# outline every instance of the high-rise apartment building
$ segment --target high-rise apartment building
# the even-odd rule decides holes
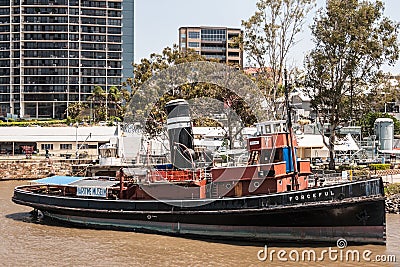
[[[123,57],[122,66],[122,73],[125,82],[126,78],[133,77],[133,68],[132,64],[134,61],[134,24],[135,0],[123,0],[122,6],[123,8],[122,14],[123,16],[122,25],[123,23],[122,31],[123,29],[122,39],[123,43],[122,50],[123,48],[122,59]]]
[[[189,49],[195,50],[197,53],[209,58],[217,59],[222,62],[235,65],[241,68],[243,67],[243,53],[236,43],[234,38],[239,37],[242,31],[240,29],[236,29],[223,27],[181,27],[179,30],[179,47],[181,51],[185,51]]]
[[[13,114],[25,118],[65,118],[67,106],[74,102],[84,102],[89,101],[94,86],[99,85],[105,90],[113,86],[120,86],[122,77],[122,0],[0,0],[0,115]]]

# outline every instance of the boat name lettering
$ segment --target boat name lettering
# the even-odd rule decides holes
[[[258,145],[259,143],[259,141],[250,141],[250,145],[252,146],[253,145]]]
[[[77,187],[77,196],[83,196],[102,197],[106,197],[107,195],[107,190],[106,188],[94,187]]]
[[[324,191],[326,192],[310,193],[304,194],[300,194],[293,196],[289,196],[289,201],[296,201],[303,200],[318,199],[326,197],[334,196],[335,195],[334,192],[330,191]]]

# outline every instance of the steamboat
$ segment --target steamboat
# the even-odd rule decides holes
[[[247,147],[249,155],[247,165],[239,166],[214,166],[211,154],[207,150],[194,147],[188,104],[184,99],[169,101],[166,107],[168,116],[167,126],[170,145],[171,163],[145,168],[120,168],[115,177],[68,177],[56,176],[43,179],[34,184],[16,187],[12,200],[17,204],[29,206],[42,213],[44,217],[64,223],[94,228],[126,230],[205,238],[232,239],[255,241],[324,242],[335,242],[340,238],[345,238],[348,242],[385,244],[385,201],[382,179],[376,178],[325,185],[317,183],[310,188],[308,178],[311,173],[309,161],[297,159],[295,152],[297,144],[291,129],[290,118],[286,121],[270,121],[257,124],[257,135],[247,140]]]

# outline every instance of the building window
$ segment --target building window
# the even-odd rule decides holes
[[[195,39],[199,39],[200,38],[200,34],[199,32],[195,32],[189,31],[188,34],[189,38]]]
[[[49,150],[53,150],[53,144],[41,144],[41,149],[43,150],[47,150],[45,149]]]
[[[192,48],[196,48],[200,47],[200,43],[198,42],[190,42],[189,41],[188,46]]]
[[[181,48],[186,48],[186,43],[181,43]]]
[[[72,148],[72,144],[60,144],[60,150],[71,150]]]
[[[78,144],[78,148],[81,149],[88,149],[89,148],[88,144]]]
[[[181,39],[186,39],[186,34],[184,33],[181,34]]]
[[[201,34],[202,32],[202,40],[211,41],[226,41],[226,30],[222,29],[202,29]]]

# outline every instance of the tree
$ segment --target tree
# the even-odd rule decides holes
[[[126,114],[126,110],[127,110],[126,106],[129,101],[131,97],[131,95],[129,91],[124,88],[121,89],[116,86],[111,86],[108,91],[107,98],[108,101],[107,106],[107,111],[109,118],[113,118],[119,121],[122,121]]]
[[[371,93],[368,94],[367,98],[365,103],[369,103],[369,105],[364,105],[367,109],[362,113],[364,114],[372,111],[389,112],[393,112],[393,103],[400,101],[400,93],[398,89],[399,82],[398,77],[391,77],[391,75],[385,74],[379,76],[379,80],[377,82],[377,86],[371,89]]]
[[[313,8],[315,0],[259,0],[257,4],[257,12],[246,21],[242,21],[242,25],[244,26],[243,47],[247,53],[251,64],[255,66],[258,72],[256,78],[259,86],[264,92],[267,99],[267,104],[274,118],[281,116],[277,113],[279,107],[276,99],[283,95],[283,70],[289,67],[287,62],[289,50],[296,44],[295,36],[301,31],[307,13]]]
[[[144,58],[138,63],[133,64],[134,72],[134,78],[126,80],[131,89],[132,94],[139,98],[132,108],[133,110],[128,111],[127,116],[136,118],[141,115],[145,116],[147,109],[152,109],[149,113],[149,117],[141,118],[146,121],[144,128],[145,132],[150,136],[155,136],[161,132],[163,128],[163,122],[165,121],[166,115],[164,108],[165,104],[169,101],[176,98],[175,93],[175,89],[167,95],[162,96],[155,105],[149,106],[148,101],[150,92],[142,92],[143,96],[136,92],[150,79],[156,74],[174,65],[187,62],[204,61],[205,58],[191,50],[184,52],[180,52],[178,46],[174,45],[172,48],[168,47],[164,48],[161,54],[152,53],[149,58]],[[131,114],[133,112],[136,114]]]
[[[368,135],[370,136],[375,134],[374,129],[374,127],[376,119],[381,118],[389,118],[393,120],[394,124],[394,134],[400,134],[400,123],[396,118],[391,115],[386,113],[376,112],[368,112],[358,121],[358,125],[362,127],[362,130],[364,135]]]
[[[325,144],[330,150],[330,169],[335,169],[334,156],[335,131],[343,121],[352,117],[353,109],[353,101],[366,92],[367,84],[376,80],[380,67],[385,63],[394,64],[398,57],[399,52],[397,38],[399,25],[383,16],[384,5],[381,1],[370,2],[366,1],[360,2],[353,0],[344,1],[340,0],[328,0],[326,10],[320,9],[311,28],[314,39],[315,47],[306,58],[307,84],[310,89],[311,105],[316,111],[321,125],[325,122],[329,123],[329,141]],[[320,134],[324,134],[323,128]]]
[[[146,121],[145,128],[145,132],[151,137],[159,134],[163,128],[163,124],[166,120],[165,105],[168,101],[179,98],[192,99],[209,98],[219,100],[219,103],[228,103],[240,116],[247,125],[251,124],[256,120],[252,113],[252,109],[244,103],[245,102],[233,92],[229,90],[229,86],[233,79],[226,77],[226,87],[222,87],[215,84],[203,82],[192,82],[184,80],[185,84],[181,84],[173,78],[180,79],[183,77],[173,76],[165,76],[163,82],[162,88],[158,88],[163,92],[164,87],[171,86],[169,90],[160,97],[155,104],[149,102],[151,92],[145,91],[137,91],[156,74],[168,69],[173,66],[186,65],[182,63],[213,61],[217,63],[217,60],[208,60],[204,57],[191,50],[181,52],[175,44],[172,48],[166,47],[161,54],[151,54],[149,59],[142,59],[140,64],[134,64],[134,77],[136,78],[127,81],[135,95],[135,104],[133,107],[135,115],[146,115],[146,111],[151,110],[148,114],[149,116],[141,119]],[[200,110],[204,103],[204,111],[208,112],[197,112],[202,116],[210,114],[213,109],[208,103],[197,102],[195,106]],[[196,76],[201,76],[203,72],[208,70],[196,69],[198,70],[189,70],[186,74]],[[216,76],[220,75],[223,76],[227,73],[212,73]],[[153,89],[157,85],[152,85],[149,89]],[[196,123],[201,122],[197,119]]]
[[[354,92],[349,95],[344,95],[343,104],[345,111],[341,120],[345,123],[353,125],[354,123],[358,124],[368,113],[384,112],[394,112],[393,108],[395,103],[399,101],[400,97],[400,93],[397,88],[398,82],[390,75],[384,73],[378,72],[375,78],[360,90],[355,91],[361,91],[361,93],[355,96]]]
[[[149,58],[143,58],[140,63],[133,64],[134,72],[134,79],[127,79],[127,84],[132,88],[132,94],[134,94],[139,87],[149,79],[156,73],[169,67],[175,65],[187,62],[203,61],[207,60],[204,57],[198,54],[194,51],[189,49],[185,52],[180,52],[178,46],[174,45],[172,48],[168,47],[164,48],[161,54],[152,53]]]
[[[113,118],[120,121],[124,118],[126,110],[126,103],[129,102],[131,96],[128,90],[124,89],[125,88],[120,89],[116,86],[111,86],[106,94],[105,90],[100,86],[95,86],[93,90],[92,94],[89,99],[91,102],[91,112],[93,116],[93,121],[99,121],[106,120],[109,118]]]
[[[76,102],[71,104],[68,107],[68,111],[69,117],[67,118],[69,122],[82,121],[84,118],[83,111],[87,108],[87,104],[85,103],[80,102]]]
[[[105,92],[101,86],[96,85],[93,90],[92,95],[88,98],[91,102],[90,107],[90,111],[92,118],[91,118],[94,122],[99,121],[105,120],[105,114],[104,103],[106,96]]]

